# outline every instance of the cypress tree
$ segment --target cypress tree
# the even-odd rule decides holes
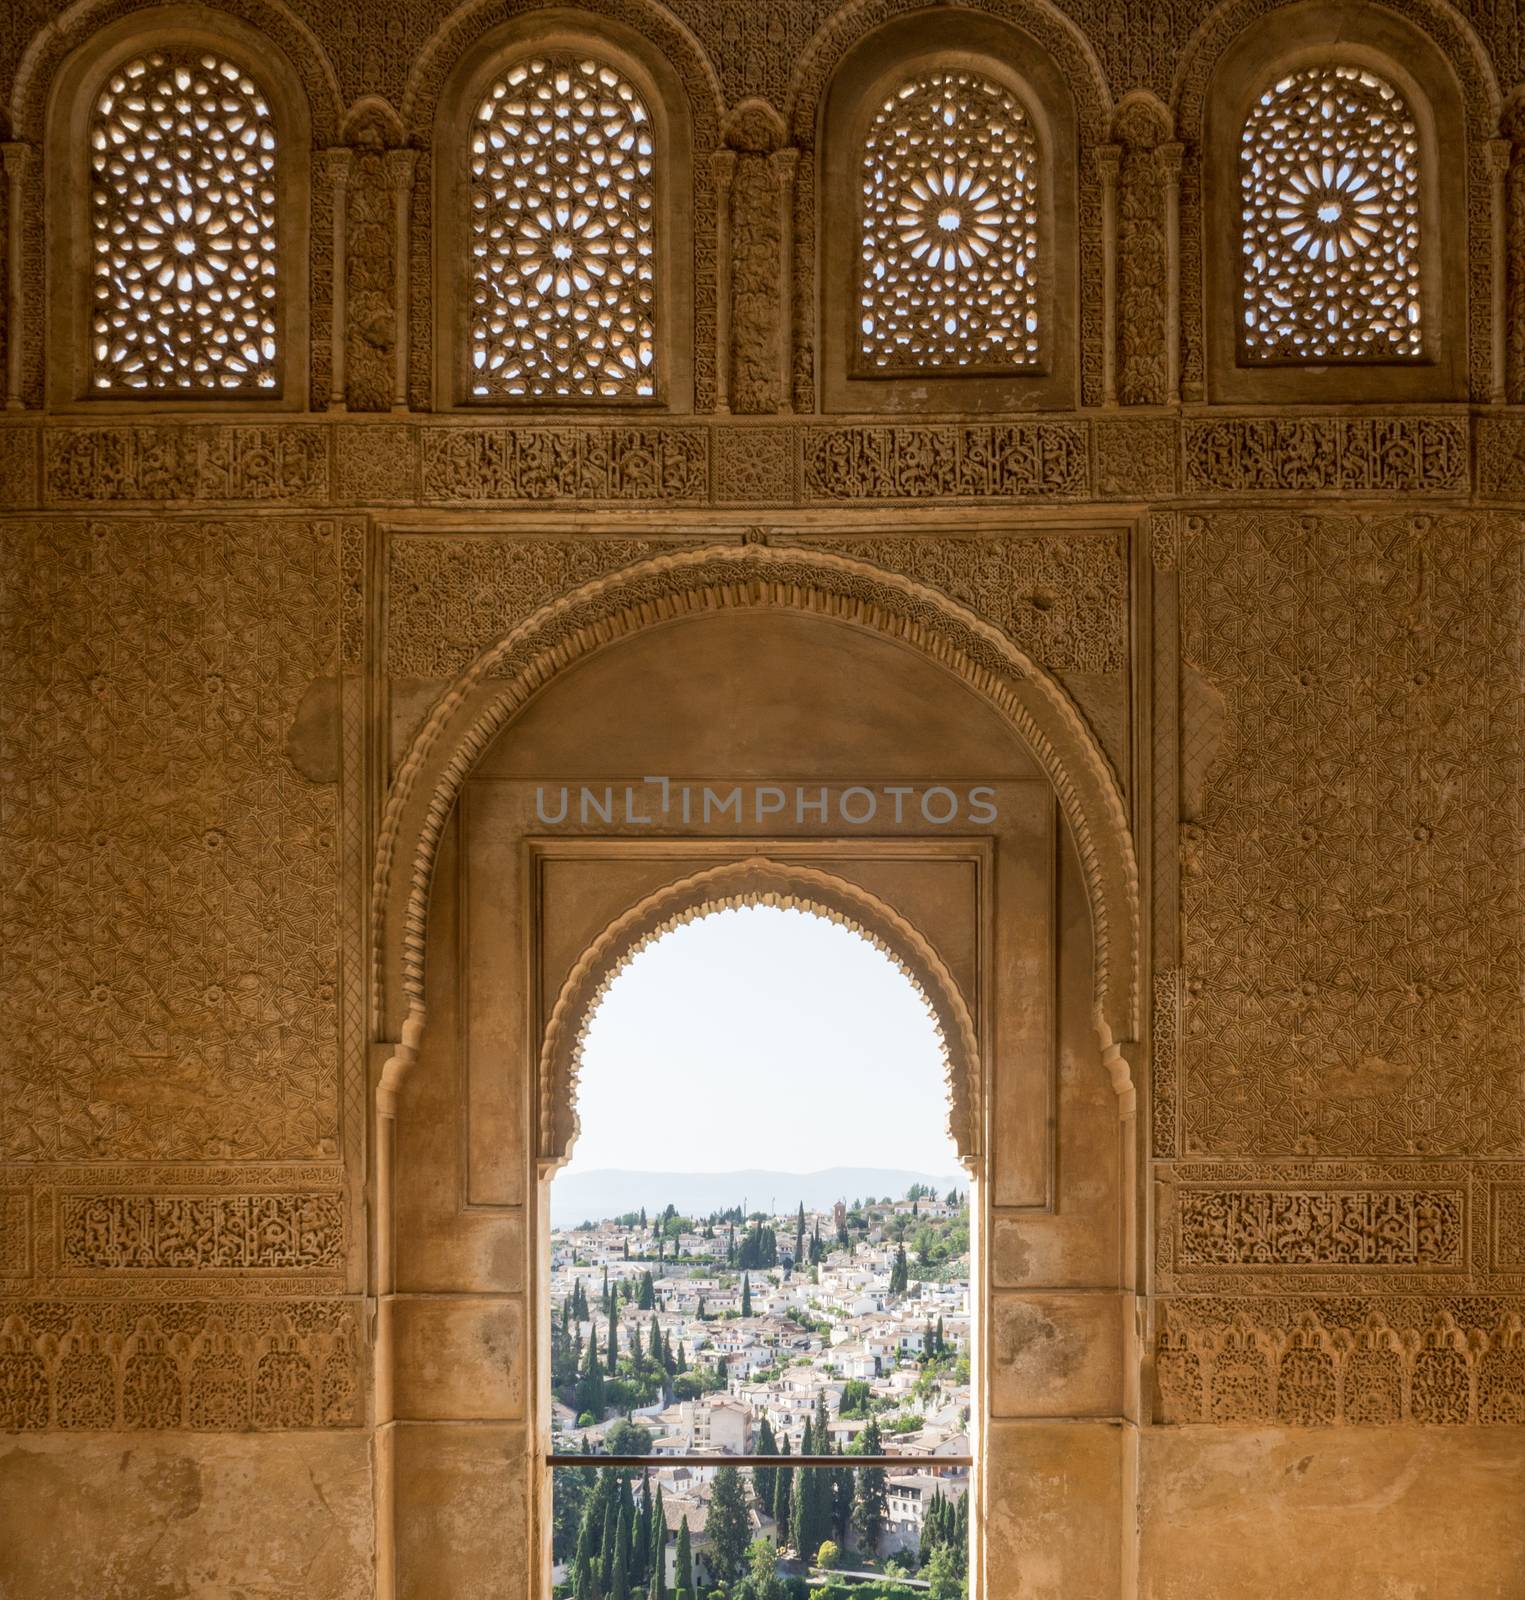
[[[620,1508],[614,1544],[611,1583],[608,1592],[608,1600],[629,1600],[630,1591],[629,1578],[629,1558],[630,1530],[623,1507]]]
[[[631,1582],[633,1589],[644,1584],[649,1572],[649,1547],[652,1517],[652,1499],[649,1473],[643,1472],[641,1496],[632,1531]]]
[[[596,1592],[593,1583],[590,1560],[586,1554],[579,1554],[576,1559],[573,1591],[575,1600],[595,1600]]]
[[[642,1274],[637,1303],[640,1310],[653,1310],[655,1305],[654,1279],[651,1272],[647,1270]]]
[[[749,1275],[744,1273],[741,1304],[741,1317],[748,1318],[753,1315],[750,1288]]]
[[[602,1309],[607,1311],[611,1303],[610,1298],[608,1270],[606,1265],[603,1270],[600,1303]]]
[[[654,1600],[666,1600],[666,1564],[665,1560],[666,1540],[665,1510],[662,1488],[659,1483],[654,1499],[648,1533],[648,1557],[651,1567]]]
[[[935,1353],[940,1356],[946,1352],[943,1317],[939,1315],[936,1322],[935,1335]]]
[[[675,1565],[675,1587],[678,1600],[694,1600],[694,1579],[689,1529],[685,1513],[679,1524]]]
[[[771,1512],[776,1486],[776,1468],[758,1467],[753,1469],[753,1487],[764,1510]],[[755,1445],[755,1455],[774,1457],[777,1453],[777,1442],[769,1421],[765,1416],[760,1425]]]
[[[609,1309],[607,1349],[609,1370],[611,1374],[616,1370],[618,1359],[618,1325],[617,1294],[611,1298]]]
[[[863,1547],[870,1556],[875,1555],[888,1516],[887,1473],[883,1467],[864,1467],[859,1469],[855,1513],[857,1525],[863,1537]],[[871,1419],[864,1435],[864,1454],[872,1456],[882,1454],[882,1441],[877,1421]]]
[[[706,1531],[709,1543],[711,1569],[722,1581],[728,1582],[735,1576],[744,1556],[748,1540],[748,1520],[744,1495],[736,1468],[727,1466],[718,1470],[713,1481]]]
[[[797,1216],[796,1237],[794,1256],[796,1267],[802,1264],[805,1250],[805,1215],[802,1200],[799,1205]]]
[[[612,1495],[606,1500],[599,1568],[599,1588],[602,1595],[608,1596],[612,1582],[617,1545],[617,1524],[618,1506],[616,1498]]]
[[[785,1466],[772,1470],[774,1474],[774,1496],[771,1508],[777,1527],[777,1541],[782,1544],[790,1537],[794,1470],[790,1467]],[[788,1457],[791,1452],[787,1435],[782,1442],[780,1450],[781,1457]]]

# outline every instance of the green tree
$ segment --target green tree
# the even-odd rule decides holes
[[[637,1303],[639,1310],[653,1310],[655,1306],[655,1297],[654,1280],[651,1271],[647,1270],[642,1275],[640,1282]]]
[[[666,1600],[666,1565],[665,1556],[667,1537],[663,1491],[659,1483],[653,1502],[648,1538],[648,1558],[651,1565],[652,1579],[651,1600]]]
[[[749,1600],[782,1600],[783,1591],[777,1572],[778,1557],[776,1549],[771,1541],[759,1538],[752,1541],[747,1548],[746,1555],[748,1574],[744,1584]]]
[[[771,1470],[774,1475],[773,1498],[770,1508],[777,1527],[777,1536],[781,1542],[789,1538],[791,1529],[792,1504],[795,1470],[787,1465]],[[790,1444],[787,1436],[781,1441],[780,1458],[787,1458],[790,1454]]]
[[[904,1294],[908,1287],[908,1266],[905,1248],[903,1242],[898,1245],[889,1281],[889,1293],[894,1294]]]
[[[675,1588],[676,1600],[694,1600],[694,1578],[690,1532],[685,1514],[679,1523],[675,1559]]]
[[[596,1423],[604,1418],[605,1396],[603,1371],[599,1358],[596,1329],[591,1332],[585,1356],[582,1375],[578,1384],[574,1404],[579,1413],[591,1415]]]
[[[643,1471],[641,1494],[632,1531],[631,1585],[633,1589],[639,1589],[645,1585],[650,1570],[650,1541],[652,1518],[652,1504],[650,1474]]]
[[[836,1569],[840,1564],[841,1552],[837,1543],[831,1540],[822,1542],[817,1554],[817,1566],[828,1571]]]
[[[769,1467],[755,1467],[751,1473],[754,1491],[763,1509],[771,1513],[775,1491],[777,1469]],[[777,1440],[766,1415],[761,1421],[754,1447],[754,1453],[759,1456],[777,1456]]]
[[[870,1556],[877,1554],[878,1545],[888,1518],[887,1472],[884,1468],[866,1466],[859,1469],[856,1493],[855,1520],[863,1541],[863,1547]],[[875,1457],[882,1453],[882,1439],[877,1421],[872,1420],[864,1431],[862,1454]]]
[[[802,1200],[799,1205],[797,1215],[794,1260],[797,1269],[803,1264],[805,1253],[805,1215]]]
[[[596,1591],[593,1580],[591,1562],[586,1554],[579,1554],[576,1559],[573,1592],[575,1600],[596,1600]]]
[[[845,1418],[863,1418],[867,1416],[871,1405],[871,1387],[865,1380],[853,1379],[845,1383],[839,1409],[839,1416]]]
[[[747,1545],[748,1518],[740,1476],[736,1468],[727,1466],[719,1468],[713,1481],[706,1531],[709,1542],[710,1569],[723,1581],[728,1582],[737,1574]]]
[[[962,1600],[963,1584],[951,1549],[946,1545],[939,1545],[933,1552],[925,1570],[930,1587],[929,1592],[930,1600]]]
[[[750,1287],[749,1275],[744,1273],[743,1278],[741,1305],[741,1317],[750,1318],[753,1314]]]
[[[629,1576],[629,1546],[630,1542],[629,1527],[623,1507],[621,1506],[617,1522],[613,1553],[611,1581],[607,1593],[607,1600],[629,1600],[630,1593]]]

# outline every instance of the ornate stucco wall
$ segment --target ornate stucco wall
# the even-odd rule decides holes
[[[883,568],[965,607],[1065,690],[1114,776],[1137,863],[1139,1017],[1113,1071],[1137,1096],[1131,1192],[1102,1249],[1129,1312],[1108,1343],[1060,1315],[990,1341],[1028,1471],[1005,1466],[986,1492],[993,1596],[1379,1594],[1505,1600],[1525,1567],[1525,1018],[1520,927],[1525,828],[1525,163],[1515,142],[1525,31],[1511,4],[1299,7],[1314,24],[1414,28],[1450,74],[1466,145],[1434,223],[1466,239],[1445,328],[1463,352],[1454,389],[1414,402],[1377,371],[1357,397],[1218,398],[1209,326],[1232,313],[1209,272],[1214,73],[1254,30],[1291,26],[1269,5],[982,3],[967,24],[1016,29],[1070,99],[1074,146],[1055,152],[1074,231],[1069,393],[908,396],[833,414],[826,323],[843,309],[824,236],[845,214],[825,143],[843,115],[831,94],[915,8],[764,0],[602,0],[556,25],[628,31],[667,64],[693,140],[685,258],[693,411],[463,412],[442,388],[436,231],[449,85],[500,28],[534,28],[535,7],[254,0],[162,10],[93,0],[0,14],[5,413],[0,418],[0,807],[5,855],[0,964],[10,1025],[0,1064],[0,1584],[6,1596],[368,1596],[493,1523],[484,1561],[522,1562],[523,1495],[492,1476],[524,1443],[523,1398],[480,1422],[489,1451],[452,1476],[449,1450],[379,1451],[393,1396],[378,1392],[377,1083],[403,1031],[375,886],[387,790],[437,695],[531,615],[601,579],[701,545],[797,547]],[[311,130],[303,393],[205,408],[77,400],[53,302],[81,261],[48,253],[77,184],[58,106],[102,37],[129,38],[138,23],[270,40]],[[1059,1185],[1048,1235],[1011,1212],[989,1241],[991,1291],[1079,1283],[1065,1232],[1085,1199]],[[1066,1421],[1080,1409],[1116,1428],[1121,1451]],[[528,1358],[492,1334],[522,1395]],[[395,1537],[388,1520],[407,1498],[425,1510]],[[1071,1041],[1073,1076],[1108,1073]]]

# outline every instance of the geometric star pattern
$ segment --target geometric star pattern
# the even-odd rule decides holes
[[[1218,1154],[1481,1155],[1525,1153],[1520,915],[1525,782],[1521,687],[1525,546],[1518,519],[1504,515],[1364,516],[1260,512],[1207,517],[1183,556],[1183,657],[1224,697],[1223,738],[1183,844],[1184,983],[1181,1050],[1186,1151]]]
[[[8,996],[11,1048],[0,1070],[0,1154],[11,1160],[334,1157],[338,1152],[336,785],[309,783],[286,757],[287,733],[310,680],[334,670],[338,593],[334,524],[291,519],[161,520],[118,517],[0,522],[0,641],[0,859],[7,889],[0,918],[0,986]]]

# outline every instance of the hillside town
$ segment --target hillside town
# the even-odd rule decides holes
[[[554,1230],[551,1243],[553,1450],[562,1455],[658,1457],[651,1467],[557,1469],[552,1557],[558,1592],[582,1600],[724,1594],[734,1600],[780,1600],[786,1588],[869,1582],[881,1596],[900,1590],[951,1600],[965,1592],[970,1395],[969,1213],[967,1192],[936,1193],[918,1183],[903,1196],[842,1198],[828,1211],[768,1213],[741,1205],[703,1218],[680,1216],[671,1205]],[[695,1457],[778,1456],[780,1467],[735,1467]],[[863,1457],[905,1457],[905,1468],[853,1466]],[[842,1466],[789,1467],[799,1457],[839,1456]]]

